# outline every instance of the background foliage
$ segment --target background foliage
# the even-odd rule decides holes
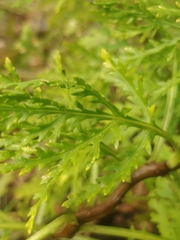
[[[35,234],[49,222],[48,233],[53,233],[59,228],[52,221],[62,213],[62,206],[74,211],[103,202],[121,181],[129,181],[132,171],[150,161],[167,161],[168,167],[174,167],[179,161],[179,132],[180,106],[178,97],[180,93],[179,51],[180,3],[172,1],[125,1],[121,0],[71,1],[14,1],[9,0],[0,4],[1,33],[0,38],[1,67],[0,86],[0,126],[1,136],[0,141],[1,201],[0,236],[4,239],[37,239]],[[150,239],[145,224],[148,220],[155,226],[157,237],[153,235],[154,239],[178,239],[179,193],[179,171],[169,176],[145,181],[146,201],[148,216],[137,216],[137,220],[145,232],[142,239]],[[124,236],[134,239],[130,231],[124,234],[111,229],[110,234],[116,236]],[[133,205],[134,198],[127,197],[126,201]],[[69,215],[63,221],[72,221],[73,216]],[[131,229],[136,228],[135,220],[131,224]],[[46,235],[40,234],[38,239],[45,239]],[[76,235],[80,238],[87,240],[87,236]],[[98,234],[103,232],[99,227]]]

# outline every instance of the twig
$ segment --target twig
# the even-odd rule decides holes
[[[131,182],[127,182],[121,183],[120,184],[114,192],[102,203],[95,206],[91,208],[86,209],[75,214],[78,223],[81,225],[87,222],[104,217],[104,216],[113,211],[113,209],[117,206],[128,191],[135,185],[139,182],[147,178],[161,176],[165,175],[172,171],[177,169],[180,168],[180,163],[175,167],[171,170],[166,164],[166,162],[162,162],[154,163],[156,162],[152,162],[144,165],[138,169],[133,172],[131,178]],[[70,238],[78,231],[79,227],[80,226],[75,226],[68,223],[59,230],[54,236],[57,237],[63,237]]]

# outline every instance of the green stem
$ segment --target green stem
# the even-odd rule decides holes
[[[174,107],[173,108],[177,93],[177,86],[172,86],[167,95],[167,99],[166,103],[164,119],[163,120],[162,129],[165,131],[167,131],[173,115]],[[157,143],[154,150],[153,155],[152,153],[151,159],[156,160],[158,157],[165,140],[164,138],[158,138],[157,141]],[[173,77],[177,76],[176,75],[177,69],[177,62],[176,55],[174,55],[173,73]]]
[[[25,230],[26,231],[25,223],[0,223],[0,229],[4,229],[19,230]]]
[[[92,166],[91,170],[90,181],[92,184],[96,184],[97,183],[96,180],[98,178],[99,174],[99,165],[97,161],[96,160]]]
[[[38,224],[36,225],[41,224],[42,224],[44,216],[44,214],[46,206],[47,203],[44,201],[43,200],[37,212],[36,219],[35,220],[35,224]]]
[[[80,228],[79,232],[88,232],[95,233],[103,235],[113,236],[130,238],[142,240],[170,240],[170,239],[159,236],[146,232],[136,230],[132,230],[121,228],[112,227],[106,226],[95,225],[85,224]],[[173,240],[172,238],[171,240]]]
[[[37,232],[28,238],[27,240],[41,240],[48,236],[52,234],[60,228],[67,223],[72,224],[77,224],[77,221],[74,215],[75,214],[70,213],[69,214],[63,215],[57,218],[53,221],[44,227],[42,228]]]
[[[160,128],[154,125],[146,123],[147,122],[142,122],[138,120],[131,118],[124,118],[124,119],[122,118],[123,123],[126,124],[133,126],[135,126],[139,128],[147,129],[153,131],[158,135],[164,138],[168,141],[170,142],[170,143],[174,148],[177,153],[179,152],[179,149],[176,143],[168,133],[164,131]]]
[[[154,131],[156,135],[158,135],[164,138],[168,141],[169,141],[178,153],[179,150],[177,145],[174,141],[171,136],[160,128],[152,124],[141,121],[132,117],[116,116],[108,114],[104,114],[91,111],[85,111],[85,112],[74,110],[67,109],[63,110],[59,109],[55,110],[42,108],[42,109],[18,107],[13,108],[11,107],[0,107],[1,112],[2,111],[15,111],[39,113],[43,113],[47,115],[57,114],[68,115],[72,117],[78,117],[83,116],[87,118],[96,118],[100,120],[108,120],[113,121],[111,120],[116,120],[125,125],[127,125],[134,126],[139,128],[148,129]]]

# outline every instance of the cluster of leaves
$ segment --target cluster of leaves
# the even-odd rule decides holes
[[[86,64],[78,61],[78,69],[82,66],[84,71],[76,69],[73,73],[78,73],[82,77],[71,76],[69,72],[73,69],[74,59],[70,63],[71,67],[66,63],[66,73],[63,68],[59,51],[55,55],[50,70],[41,74],[41,78],[25,81],[20,78],[11,61],[7,58],[4,65],[8,74],[1,74],[0,79],[0,129],[1,133],[0,142],[0,172],[4,174],[10,172],[18,171],[20,175],[37,172],[41,184],[34,198],[35,203],[31,208],[27,225],[28,231],[32,232],[34,221],[43,223],[44,215],[48,214],[48,209],[43,206],[45,202],[58,200],[59,204],[75,211],[83,205],[93,205],[98,197],[102,200],[115,189],[120,182],[129,180],[133,170],[149,161],[162,161],[167,160],[170,167],[175,166],[179,160],[178,136],[179,112],[179,103],[178,99],[180,78],[179,63],[179,21],[178,17],[180,12],[179,5],[170,2],[165,4],[161,1],[137,1],[97,0],[82,6],[90,6],[103,15],[100,21],[97,17],[99,35],[95,41],[99,41],[101,35],[106,34],[107,42],[99,46],[90,44],[92,32],[80,41],[82,45],[88,44],[86,51],[95,49],[95,57],[86,55],[90,62]],[[171,197],[158,203],[163,207],[157,209],[157,200],[151,200],[149,204],[151,208],[161,214],[167,215],[166,209],[167,201],[173,201]],[[176,238],[176,215],[172,207],[171,217],[173,226],[168,236]],[[161,235],[166,236],[163,231],[164,217],[156,218],[155,212],[151,217],[153,222],[158,223]],[[71,9],[72,2],[68,5],[67,1],[58,1],[59,7],[64,4]],[[104,65],[102,70],[98,71],[97,67],[103,59]],[[97,52],[101,49],[101,59],[97,60]],[[87,69],[95,66],[90,75]],[[164,189],[164,193],[159,195],[163,197],[169,189]],[[107,47],[109,41],[113,47]],[[54,16],[54,24],[58,16]],[[24,38],[19,43],[24,44]],[[89,79],[93,75],[93,80]]]
[[[179,178],[177,173],[176,173],[170,178],[160,178],[162,177],[157,178],[156,183],[156,189],[152,190],[150,196],[151,194],[151,199],[149,202],[150,207],[153,211],[151,214],[151,218],[153,222],[157,223],[157,226],[162,236],[171,239],[178,239],[179,233],[180,233],[177,224],[179,213],[179,199],[180,195],[179,184]],[[173,208],[172,203],[176,210],[175,212]]]

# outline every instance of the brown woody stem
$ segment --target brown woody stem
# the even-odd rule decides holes
[[[114,192],[102,203],[95,206],[91,208],[88,208],[79,212],[75,214],[79,225],[81,225],[87,222],[89,222],[96,219],[99,219],[111,212],[120,202],[125,195],[134,185],[143,180],[147,178],[153,177],[162,176],[170,172],[179,168],[180,168],[180,163],[175,167],[171,170],[166,164],[166,162],[160,162],[156,163],[154,162],[153,162],[145,164],[138,169],[133,172],[131,176],[131,181],[130,183],[126,182],[120,184]],[[55,237],[65,237],[70,238],[77,232],[78,228],[78,226],[75,227],[73,224],[67,224],[55,234]]]

